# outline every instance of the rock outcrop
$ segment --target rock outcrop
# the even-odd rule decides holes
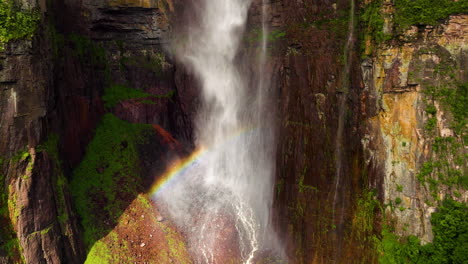
[[[448,196],[466,202],[468,198],[468,192],[459,186],[458,182],[448,183],[442,176],[428,175],[432,180],[423,180],[422,170],[434,162],[446,162],[448,167],[463,174],[467,163],[455,164],[454,160],[464,152],[464,147],[455,147],[455,144],[463,144],[463,134],[453,131],[453,112],[440,95],[433,94],[434,90],[441,89],[456,90],[459,83],[467,82],[468,74],[464,66],[467,60],[466,43],[468,24],[468,15],[453,15],[444,23],[438,26],[413,27],[404,33],[399,41],[383,45],[378,49],[371,65],[367,65],[364,74],[370,77],[365,80],[366,92],[375,96],[375,115],[366,120],[367,129],[362,141],[367,154],[367,160],[372,160],[382,168],[383,191],[383,203],[392,205],[386,209],[396,222],[396,232],[401,236],[416,235],[426,243],[432,240],[430,216],[435,211],[439,201]],[[452,153],[438,154],[434,144],[442,144],[444,148],[449,148]],[[455,142],[440,142],[453,139]],[[448,177],[456,177],[455,174]]]
[[[130,122],[162,125],[187,144],[191,141],[192,128],[187,110],[193,101],[190,97],[184,100],[189,106],[182,107],[176,87],[176,71],[163,49],[163,37],[170,29],[166,13],[170,11],[171,5],[161,1],[103,1],[99,2],[53,1],[36,6],[34,1],[23,3],[23,7],[36,8],[41,15],[41,20],[33,39],[10,42],[2,54],[0,77],[1,88],[0,107],[0,148],[2,184],[2,215],[0,263],[83,263],[86,257],[86,247],[82,240],[81,216],[77,215],[68,184],[72,179],[72,171],[81,161],[103,113],[110,111]],[[148,102],[134,101],[119,102],[115,108],[107,108],[101,98],[105,89],[114,84],[122,84],[143,90],[150,94]],[[183,83],[183,74],[179,74],[178,81]]]

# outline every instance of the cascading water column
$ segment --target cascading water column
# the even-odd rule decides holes
[[[222,263],[218,260],[224,251],[237,251],[244,264],[252,263],[255,255],[262,247],[268,229],[273,192],[274,153],[274,142],[270,119],[265,103],[267,84],[263,76],[259,77],[256,87],[247,87],[248,80],[239,70],[239,46],[244,32],[250,0],[202,0],[194,10],[199,13],[200,23],[190,29],[184,45],[176,50],[176,56],[194,71],[200,80],[202,88],[202,105],[196,121],[196,144],[201,154],[184,170],[179,172],[179,181],[155,195],[155,199],[164,204],[170,216],[188,237],[190,246],[197,259],[197,263]],[[259,75],[263,75],[266,47],[266,31],[263,27],[262,46],[259,65]],[[228,235],[231,239],[229,243],[225,242]],[[235,231],[233,236],[230,227],[234,227]]]

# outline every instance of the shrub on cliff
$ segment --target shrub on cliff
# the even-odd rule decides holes
[[[410,236],[404,239],[398,237],[385,227],[382,233],[383,235],[381,246],[382,254],[378,262],[382,264],[404,264],[408,263],[429,264],[463,264],[468,263],[468,228],[468,208],[465,203],[461,203],[448,199],[443,202],[442,206],[438,208],[438,211],[432,214],[431,222],[433,227],[434,238],[433,242],[425,245],[421,245],[419,239],[414,236]]]
[[[468,1],[439,0],[436,1],[432,0],[395,0],[394,4],[396,9],[395,16],[395,23],[400,29],[405,30],[411,25],[435,25],[440,22],[440,20],[447,18],[450,14],[467,13],[468,11]]]
[[[37,12],[33,11],[22,11],[20,7],[11,0],[0,0],[0,46],[1,46],[11,40],[26,38],[30,38],[33,34],[36,29],[37,21],[39,20],[39,16]]]

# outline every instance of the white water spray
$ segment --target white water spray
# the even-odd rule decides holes
[[[197,145],[207,151],[189,168],[183,172],[176,184],[156,194],[155,199],[164,204],[170,216],[188,237],[191,250],[196,256],[197,263],[219,263],[218,259],[221,245],[230,226],[234,227],[236,238],[232,246],[237,248],[244,264],[251,264],[258,251],[264,249],[268,232],[273,192],[274,156],[274,135],[271,123],[271,114],[266,107],[269,85],[263,69],[266,63],[267,35],[265,23],[265,0],[263,4],[262,24],[262,40],[258,63],[258,77],[256,82],[247,81],[239,66],[239,48],[245,27],[250,0],[202,0],[197,11],[202,12],[199,26],[189,31],[186,45],[176,51],[176,56],[196,73],[202,84],[202,106],[196,124]],[[250,88],[247,83],[257,83]]]

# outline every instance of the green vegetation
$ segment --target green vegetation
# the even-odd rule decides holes
[[[366,34],[372,36],[372,39],[378,42],[385,40],[385,36],[383,32],[384,20],[382,16],[382,4],[383,4],[381,0],[375,0],[370,2],[365,6],[361,15],[360,16],[360,20],[365,26]]]
[[[107,59],[106,51],[103,46],[99,43],[85,36],[80,35],[76,34],[72,34],[64,36],[56,32],[55,33],[51,32],[50,36],[52,40],[53,44],[54,53],[60,54],[63,42],[65,41],[71,48],[72,55],[78,58],[81,64],[88,66],[92,66],[93,71],[97,71],[97,73],[104,81],[104,85],[107,85],[111,83],[111,74]],[[61,59],[59,56],[57,59]]]
[[[276,187],[276,194],[278,198],[284,189],[284,187],[285,183],[284,178],[282,178],[277,182]]]
[[[87,256],[85,263],[88,264],[106,264],[111,263],[108,261],[113,259],[113,257],[112,252],[110,251],[108,247],[104,242],[99,241],[98,240],[90,250],[89,254]],[[124,259],[118,259],[121,261]]]
[[[147,98],[152,96],[151,94],[143,92],[143,91],[137,89],[133,89],[122,85],[111,85],[110,87],[106,88],[105,93],[105,95],[101,98],[104,100],[106,108],[107,107],[113,107],[119,103],[120,101],[132,99]]]
[[[132,205],[128,207],[120,218],[119,227],[113,229],[104,237],[95,243],[89,251],[85,262],[86,264],[117,263],[134,263],[142,260],[140,256],[134,254],[134,247],[140,247],[141,242],[133,241],[134,237],[141,232],[141,225],[135,217],[138,218],[142,215],[146,216],[144,222],[149,221],[154,233],[157,228],[156,233],[163,235],[157,238],[161,243],[157,243],[152,245],[158,248],[151,248],[153,254],[144,257],[150,263],[170,263],[175,260],[178,263],[192,263],[188,257],[187,248],[183,238],[176,230],[165,221],[158,221],[155,214],[153,214],[153,207],[150,200],[146,195],[140,194],[137,198],[133,200]]]
[[[34,11],[22,11],[20,6],[19,6],[12,0],[0,0],[0,49],[2,49],[4,44],[12,40],[27,38],[31,38],[36,30],[37,23],[39,20],[39,16],[38,12]]]
[[[105,50],[102,46],[99,45],[95,42],[87,37],[75,34],[68,35],[68,40],[70,40],[73,46],[74,55],[80,59],[82,63],[89,62],[93,65],[97,66],[101,66],[102,68],[106,68],[107,60]]]
[[[267,37],[267,41],[270,42],[276,41],[280,39],[285,38],[286,34],[286,32],[284,31],[278,30],[275,30],[268,32]]]
[[[363,28],[361,37],[361,50],[363,57],[369,56],[373,53],[372,46],[381,43],[384,41],[391,39],[392,36],[383,32],[384,24],[384,19],[382,14],[382,10],[383,0],[373,0],[363,7],[363,11],[360,16],[359,19],[362,28]]]
[[[393,0],[395,9],[393,22],[397,33],[401,33],[412,25],[435,25],[441,22],[441,20],[447,18],[450,14],[464,13],[468,12],[468,1],[440,0],[434,1],[432,0]],[[362,30],[361,37],[361,46],[362,56],[365,57],[372,55],[374,46],[392,38],[392,34],[385,34],[383,30],[385,22],[382,11],[384,0],[372,0],[363,6],[361,14],[359,18]]]
[[[46,141],[37,147],[37,151],[40,152],[44,151],[49,155],[52,160],[57,162],[60,163],[58,151],[58,144],[59,140],[58,135],[54,134],[50,134]]]
[[[404,30],[413,25],[435,25],[440,22],[440,20],[448,17],[449,15],[459,13],[468,13],[468,1],[439,0],[435,1],[431,0],[395,0],[394,2],[396,11],[394,17],[394,21],[397,29]]]
[[[307,172],[307,166],[305,166],[299,177],[298,188],[299,186],[299,192],[302,193],[306,191],[307,190],[314,191],[318,191],[318,189],[316,187],[309,185],[304,184],[304,179]]]
[[[361,196],[357,202],[357,206],[353,221],[353,227],[352,231],[357,239],[366,243],[373,245],[377,239],[374,233],[374,222],[377,212],[382,209],[379,202],[376,198],[376,192],[374,191],[364,190]]]
[[[251,43],[258,43],[262,41],[263,39],[263,32],[261,28],[255,28],[249,33],[247,37],[247,41]],[[271,32],[270,30],[266,36],[267,41],[270,42],[274,42],[278,40],[282,39],[286,37],[286,32],[281,30],[272,30]]]
[[[467,128],[468,88],[468,83],[458,82],[455,75],[456,71],[456,63],[433,47],[424,47],[419,49],[418,53],[421,55],[434,53],[441,57],[442,61],[434,67],[434,78],[442,80],[434,86],[432,82],[424,84],[424,89],[427,119],[425,126],[426,132],[430,137],[429,142],[432,146],[432,153],[431,158],[424,163],[417,176],[420,183],[425,183],[434,199],[438,201],[438,195],[439,185],[443,184],[449,187],[458,186],[466,189],[468,178],[463,171],[463,167],[466,162],[466,155],[462,152],[468,137]],[[437,117],[439,109],[445,121],[453,131],[455,135],[445,136],[440,136],[437,125]]]
[[[402,199],[399,197],[398,196],[395,200],[395,203],[396,205],[400,205],[402,203]]]
[[[53,58],[57,61],[61,61],[63,60],[62,53],[61,55],[62,50],[65,45],[65,36],[57,31],[55,27],[51,22],[47,28],[48,37],[49,37],[52,49]]]
[[[165,67],[167,67],[168,63],[164,54],[159,52],[154,54],[145,56],[141,56],[125,57],[124,54],[123,41],[117,41],[116,44],[118,46],[121,58],[120,61],[120,66],[122,70],[126,66],[124,65],[129,65],[146,69],[154,73],[158,74],[162,74]]]
[[[21,253],[22,249],[16,234],[13,228],[20,214],[20,208],[17,203],[18,196],[13,191],[13,186],[7,184],[8,182],[3,172],[3,165],[9,164],[7,162],[18,164],[21,162],[27,162],[26,172],[28,169],[32,170],[31,165],[32,161],[30,153],[25,150],[20,150],[9,159],[7,160],[0,159],[0,233],[0,237],[3,237],[0,241],[0,252],[7,252],[3,255],[7,256],[12,263],[25,263],[24,257]],[[20,176],[24,179],[25,176]]]
[[[396,189],[398,192],[402,192],[403,190],[403,186],[398,184],[397,185]]]
[[[468,83],[461,83],[459,84],[449,85],[437,87],[433,86],[426,88],[425,93],[429,99],[426,103],[426,112],[429,116],[425,126],[426,131],[433,134],[432,142],[433,159],[424,163],[417,176],[418,180],[422,183],[428,183],[430,191],[434,199],[438,199],[437,193],[439,184],[444,184],[450,187],[456,185],[460,186],[466,189],[468,188],[468,177],[463,172],[463,166],[466,160],[466,156],[461,151],[467,139],[467,121],[468,97]],[[455,136],[436,136],[437,117],[436,119],[437,109],[434,104],[434,100],[440,102],[442,109],[451,114],[451,121],[450,126],[455,133]],[[438,69],[443,74],[450,72],[450,69]]]
[[[382,231],[382,238],[380,246],[380,249],[382,253],[379,259],[379,264],[393,264],[420,263],[418,262],[412,262],[412,260],[419,258],[420,250],[420,242],[418,238],[414,236],[410,236],[404,239],[400,238],[391,231],[388,227],[384,227]]]
[[[313,21],[313,22],[310,24],[319,29],[329,30],[332,32],[339,34],[339,35],[344,37],[347,33],[348,29],[349,17],[350,17],[349,10],[341,9],[342,10],[338,10],[336,16],[332,18],[326,18]]]
[[[464,82],[466,83],[461,83],[455,86],[455,88],[443,87],[429,91],[432,97],[437,99],[441,101],[443,105],[445,105],[451,113],[453,117],[452,127],[458,135],[465,136],[466,138],[466,126],[468,122],[468,111],[465,109],[468,109],[468,83]]]
[[[10,159],[11,161],[17,163],[15,162],[23,161],[29,158],[30,157],[30,153],[26,150],[22,150],[20,151],[19,151]]]
[[[0,238],[0,254],[9,257],[9,261],[13,263],[24,263],[24,259],[22,258],[21,249],[16,233],[13,228],[11,219],[10,218],[9,208],[13,205],[13,198],[9,199],[9,191],[7,185],[6,177],[3,173],[3,166],[6,165],[6,160],[0,158]]]
[[[59,141],[58,135],[54,134],[50,134],[46,141],[42,144],[37,147],[37,152],[45,152],[50,157],[53,162],[53,168],[54,172],[53,176],[54,190],[56,194],[57,199],[58,219],[61,226],[63,232],[66,233],[66,229],[64,225],[68,220],[69,216],[67,210],[67,206],[65,198],[65,192],[69,184],[67,178],[63,175],[62,164],[59,155],[58,147]]]
[[[27,236],[29,237],[39,235],[45,235],[52,229],[53,225],[51,225],[41,230],[34,232],[33,232]]]
[[[102,98],[104,101],[106,107],[113,107],[122,101],[131,99],[152,98],[171,98],[175,93],[173,90],[164,95],[154,95],[144,92],[140,90],[127,87],[123,85],[112,85],[106,89],[105,94]],[[154,104],[154,102],[147,100],[143,100],[143,103],[150,104]]]
[[[21,248],[20,243],[14,232],[13,230],[11,236],[13,237],[8,237],[5,241],[0,244],[0,250],[1,250],[7,253],[6,256],[10,257],[10,261],[13,261],[14,264],[26,263],[21,253]]]
[[[425,245],[421,245],[419,239],[413,235],[405,238],[401,238],[391,232],[393,231],[387,226],[383,228],[382,235],[382,239],[380,245],[380,249],[382,253],[378,263],[385,264],[404,264],[408,263],[429,264],[446,264],[465,263],[468,259],[468,223],[468,207],[464,204],[449,199],[444,201],[438,211],[432,214],[431,222],[433,227],[434,237],[433,242]]]
[[[144,143],[145,139],[152,131],[151,126],[140,124],[131,124],[121,120],[111,114],[106,114],[97,128],[93,139],[88,146],[86,154],[82,162],[74,172],[71,187],[77,210],[82,220],[82,225],[85,229],[84,240],[87,246],[91,247],[94,242],[107,234],[132,199],[136,197],[141,189],[139,162],[137,149],[139,145]]]

